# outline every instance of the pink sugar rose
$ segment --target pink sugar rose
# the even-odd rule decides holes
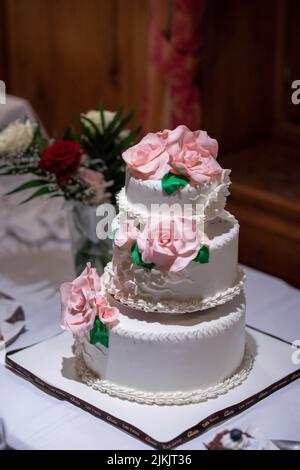
[[[103,295],[99,294],[98,293],[95,297],[95,305],[97,314],[100,319],[104,324],[109,323],[113,323],[117,319],[120,312],[118,308],[110,306],[107,300]]]
[[[158,134],[166,144],[166,150],[170,156],[170,160],[171,172],[177,174],[181,174],[187,177],[192,184],[199,184],[209,182],[212,177],[220,176],[223,170],[216,161],[218,150],[218,144],[216,140],[209,137],[206,131],[199,130],[194,132],[190,131],[186,126],[182,125],[173,130],[165,130]]]
[[[84,277],[86,277],[88,281],[90,288],[93,292],[98,292],[101,288],[101,283],[100,278],[97,272],[96,268],[92,268],[90,262],[88,262],[85,269],[84,270],[79,277],[79,278]]]
[[[166,129],[156,134],[150,133],[143,138],[140,143],[128,149],[122,156],[129,167],[132,175],[142,179],[161,180],[164,175],[170,171],[176,174],[181,174],[188,177],[192,184],[199,184],[207,182],[213,178],[221,175],[222,169],[216,161],[218,150],[218,144],[216,140],[209,137],[206,131],[199,130],[194,132],[190,130],[183,124],[172,130]]]
[[[217,140],[209,137],[206,131],[200,130],[193,132],[196,148],[201,150],[202,155],[206,155],[207,156],[209,155],[216,159],[217,159],[218,151],[218,144]],[[192,147],[193,143],[188,143],[192,149]]]
[[[222,169],[213,156],[201,154],[202,150],[198,148],[193,149],[187,144],[186,147],[175,155],[174,156],[171,162],[172,169],[172,173],[184,175],[189,179],[191,184],[202,184],[210,181],[212,177],[219,177],[222,173]]]
[[[114,307],[110,307],[108,304],[106,307],[101,307],[103,308],[99,309],[98,314],[100,319],[103,324],[111,324],[116,321],[119,315],[119,311],[118,308]]]
[[[166,129],[158,133],[159,137],[165,142],[166,149],[172,159],[182,148],[186,143],[193,140],[193,132],[188,129],[185,125],[181,125],[173,130]]]
[[[64,329],[69,329],[75,334],[86,334],[88,330],[92,327],[95,319],[96,313],[94,306],[94,296],[96,291],[100,286],[100,279],[95,269],[90,267],[89,263],[84,271],[76,279],[71,282],[62,283],[60,291],[61,293],[61,309],[62,313],[61,326]]]
[[[100,279],[95,268],[91,268],[90,262],[87,265],[83,272],[74,280],[70,282],[63,283],[60,290],[61,294],[61,308],[62,312],[61,327],[66,330],[70,330],[75,334],[85,336],[93,326],[97,314],[101,321],[105,324],[114,322],[119,314],[119,309],[110,307],[106,298],[99,291],[101,287]]]
[[[106,298],[106,297],[101,294],[96,294],[94,298],[94,304],[96,308],[98,315],[102,308],[106,308],[108,306],[108,302]]]
[[[197,228],[195,221],[179,219],[163,219],[149,220],[144,228],[139,234],[137,241],[138,246],[141,257],[144,263],[154,263],[156,267],[162,269],[173,272],[179,271],[185,268],[197,255],[201,246],[201,242],[205,236]]]
[[[105,181],[104,176],[101,172],[95,171],[84,167],[80,167],[78,171],[80,178],[84,181],[95,191],[95,195],[90,199],[90,203],[95,205],[99,204],[108,199],[111,195],[111,193],[105,191],[114,183],[111,181]]]
[[[110,307],[110,306],[107,300],[103,295],[99,294],[95,296],[95,305],[97,314],[103,324],[107,324],[115,322],[119,314],[119,312],[118,308],[114,307]]]
[[[193,150],[198,150],[201,156],[211,156],[216,159],[218,152],[218,143],[216,140],[209,137],[206,131],[199,130],[192,132],[186,125],[181,125],[176,128],[172,130],[165,129],[165,130],[156,134],[166,143],[166,150],[169,154],[172,160],[180,151],[184,149],[186,145]]]
[[[142,179],[159,180],[169,171],[169,156],[165,149],[165,142],[157,135],[153,133],[149,133],[139,143],[125,151],[123,154],[123,158],[129,167],[132,175]]]
[[[120,223],[120,225],[116,233],[114,241],[115,245],[121,248],[122,247],[126,247],[124,248],[130,249],[134,241],[136,241],[137,235],[137,231],[138,233],[136,226],[134,225],[134,221],[126,218],[126,220]]]

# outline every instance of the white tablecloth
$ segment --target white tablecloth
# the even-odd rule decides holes
[[[10,446],[21,449],[143,449],[148,447],[141,442],[66,402],[62,402],[46,394],[0,365],[0,415],[5,427],[6,440]],[[41,249],[32,249],[21,245],[17,251],[15,244],[11,253],[8,239],[0,251],[1,274],[0,283],[1,290],[16,297],[23,304],[27,317],[27,330],[10,348],[19,348],[50,337],[59,332],[59,304],[58,287],[63,280],[73,279],[72,256],[65,245],[62,249],[58,243],[49,243]],[[282,281],[251,269],[246,268],[247,275],[248,323],[282,337],[290,341],[300,339],[300,292]],[[249,410],[219,427],[255,424],[271,438],[300,439],[300,383],[296,382],[277,392],[270,397],[260,402]],[[184,450],[202,448],[202,441],[207,442],[215,431],[211,431],[183,445]]]

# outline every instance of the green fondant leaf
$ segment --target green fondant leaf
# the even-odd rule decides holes
[[[152,263],[150,263],[148,264],[143,262],[141,256],[139,252],[137,243],[135,243],[132,247],[131,251],[131,255],[133,260],[135,263],[136,264],[143,267],[147,269],[151,269],[156,266]]]
[[[165,174],[163,178],[162,179],[162,189],[164,190],[167,195],[171,195],[176,191],[182,187],[184,187],[189,184],[189,179],[184,176],[180,175],[176,175],[169,172],[169,173]]]
[[[93,328],[90,331],[90,343],[94,345],[98,343],[99,343],[108,348],[109,344],[109,330],[101,321],[98,317],[95,320]]]
[[[209,262],[209,248],[206,246],[202,246],[199,251],[198,254],[194,260],[196,262],[201,263],[199,264],[204,264]]]

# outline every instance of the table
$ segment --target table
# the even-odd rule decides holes
[[[4,424],[7,443],[12,447],[22,449],[147,449],[146,445],[121,431],[82,411],[68,403],[60,401],[46,394],[5,368],[2,357],[0,368],[0,416]],[[19,246],[7,239],[0,247],[0,258],[1,266],[0,289],[17,298],[23,304],[27,317],[27,329],[9,349],[16,349],[50,337],[59,332],[59,300],[58,289],[61,282],[74,277],[70,247],[50,241],[40,248]],[[248,323],[291,341],[300,339],[300,292],[280,280],[246,267],[247,279],[246,293],[248,301],[247,312]],[[300,439],[300,383],[296,382],[279,391],[236,418],[230,420],[230,426],[240,426],[248,424],[255,424],[271,438]],[[200,449],[216,431],[212,430],[207,433],[183,445],[182,449]],[[222,424],[218,428],[229,425]]]
[[[146,445],[121,431],[66,402],[60,401],[46,394],[28,382],[6,369],[4,365],[4,351],[0,355],[0,449],[2,435],[9,446],[19,449],[149,449]],[[0,233],[4,234],[0,240],[0,290],[17,298],[25,310],[27,322],[26,332],[20,336],[7,350],[21,348],[51,337],[59,332],[60,304],[58,290],[61,283],[74,277],[73,262],[69,243],[58,237],[41,238],[39,243],[26,243],[5,231],[7,220],[4,216],[0,220]],[[248,278],[246,286],[247,304],[247,321],[249,325],[262,329],[292,342],[300,339],[300,292],[280,280],[252,269],[246,268]],[[256,425],[271,438],[300,440],[300,381],[293,383],[257,404],[245,412],[197,438],[181,446],[182,449],[204,449],[203,442],[208,442],[215,434],[217,429],[236,426]],[[27,213],[23,219],[24,229],[32,229],[37,213],[27,208]],[[49,214],[49,221],[53,221],[53,204],[57,204],[56,211],[64,213],[60,202],[52,202],[50,206],[44,205],[44,212]],[[13,180],[8,178],[0,183],[13,187]],[[17,218],[20,210],[16,204],[15,209]],[[10,202],[10,214],[14,209]]]

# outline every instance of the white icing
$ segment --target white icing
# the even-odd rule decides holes
[[[105,270],[104,282],[108,292],[122,302],[149,312],[155,310],[176,313],[199,310],[212,307],[229,301],[241,291],[244,280],[244,275],[238,268],[237,258],[238,254],[238,241],[239,225],[235,218],[224,210],[221,216],[207,223],[206,232],[209,240],[205,243],[209,248],[209,263],[201,264],[192,261],[184,270],[174,273],[153,268],[152,270],[142,268],[134,263],[128,250],[114,246],[112,263],[107,266]]]
[[[190,393],[216,386],[235,373],[240,365],[244,356],[245,340],[245,298],[242,294],[233,301],[204,313],[200,312],[173,317],[166,315],[144,316],[142,312],[138,313],[134,310],[118,305],[120,310],[119,323],[110,330],[108,357],[104,356],[97,348],[84,339],[83,346],[83,356],[86,366],[98,377],[119,387],[123,387],[149,393]]]
[[[208,183],[196,186],[188,185],[169,196],[162,191],[161,181],[151,180],[143,180],[135,178],[127,173],[125,186],[118,195],[117,199],[120,211],[126,212],[132,217],[141,219],[145,219],[149,214],[151,209],[151,205],[158,205],[164,204],[170,206],[177,204],[182,208],[186,207],[191,210],[190,214],[195,218],[206,221],[214,218],[220,214],[226,205],[226,199],[229,194],[228,188],[230,184],[230,177],[229,179],[230,170],[223,170],[221,178],[213,180]]]
[[[221,382],[204,390],[195,390],[191,392],[162,392],[156,393],[139,391],[129,387],[124,387],[96,377],[87,367],[81,355],[81,351],[77,346],[76,351],[76,361],[75,365],[77,373],[83,382],[94,390],[102,393],[106,393],[112,396],[142,404],[153,405],[183,405],[204,402],[210,399],[214,399],[239,385],[248,377],[253,365],[253,360],[251,355],[246,352],[242,364],[235,374]]]

